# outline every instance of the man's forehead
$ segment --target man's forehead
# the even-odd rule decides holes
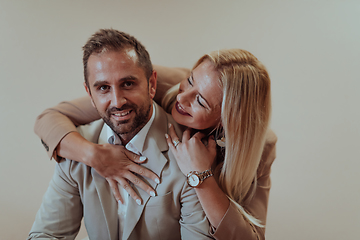
[[[129,48],[124,50],[125,54],[130,58],[128,59],[131,59],[135,62],[137,62],[138,58],[136,52],[133,48]]]
[[[125,48],[116,50],[115,49],[103,48],[101,51],[95,52],[92,53],[89,58],[93,56],[97,57],[101,57],[105,55],[112,54],[120,54],[122,55],[128,59],[130,59],[136,63],[138,59],[138,57],[137,53],[134,48],[130,47],[129,48]]]

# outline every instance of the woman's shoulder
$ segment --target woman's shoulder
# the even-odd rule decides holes
[[[258,178],[266,172],[270,171],[271,166],[274,161],[276,157],[276,147],[277,137],[273,130],[272,129],[268,129],[267,134],[266,132],[265,142],[261,158],[258,169]]]
[[[277,136],[272,129],[268,129],[268,130],[266,134],[266,138],[265,147],[268,146],[275,146],[275,145],[277,141]]]

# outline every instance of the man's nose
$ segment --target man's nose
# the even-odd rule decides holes
[[[127,102],[126,98],[125,98],[123,93],[121,92],[123,91],[118,90],[114,90],[112,96],[111,100],[111,104],[113,107],[120,108]]]

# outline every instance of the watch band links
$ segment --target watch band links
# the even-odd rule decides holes
[[[199,177],[201,181],[201,182],[205,180],[207,178],[213,176],[213,173],[211,169],[209,169],[204,171],[200,173],[199,172]]]

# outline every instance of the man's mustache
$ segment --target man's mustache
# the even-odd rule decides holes
[[[124,104],[121,108],[113,107],[109,108],[107,111],[108,114],[112,114],[114,112],[122,111],[132,109],[136,109],[136,105],[132,104]]]

